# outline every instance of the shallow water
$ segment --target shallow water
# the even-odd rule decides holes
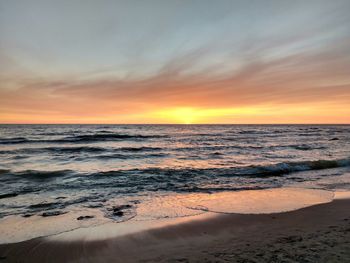
[[[0,125],[0,217],[11,215],[40,215],[48,211],[68,211],[79,208],[92,208],[103,212],[105,217],[118,221],[132,217],[134,212],[126,210],[122,216],[115,216],[110,210],[116,199],[121,204],[135,205],[153,195],[170,195],[176,193],[212,193],[238,190],[275,188],[285,186],[309,187],[330,190],[350,190],[350,182],[348,174],[350,170],[350,126],[342,125],[330,126],[326,125],[145,125]]]

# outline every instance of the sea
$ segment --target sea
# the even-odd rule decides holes
[[[102,210],[110,200],[132,200],[133,204],[141,202],[147,196],[169,195],[183,193],[214,193],[231,191],[254,190],[285,187],[299,187],[330,190],[350,190],[350,125],[344,125],[0,125],[0,218],[12,215],[27,217],[34,215],[54,215],[82,207]],[[122,214],[115,210],[112,218],[118,219]]]

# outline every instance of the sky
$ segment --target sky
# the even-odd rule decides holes
[[[182,124],[213,123],[350,123],[350,1],[331,0],[301,1],[273,0],[215,1],[197,0],[127,0],[121,1],[113,0],[30,0],[0,0],[0,123],[178,123]]]

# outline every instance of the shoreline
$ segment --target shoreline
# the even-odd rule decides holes
[[[86,208],[82,210],[74,207],[70,210],[54,211],[53,216],[33,215],[26,217],[16,215],[6,217],[0,220],[0,244],[16,243],[40,237],[68,240],[85,239],[91,240],[104,239],[130,234],[157,228],[180,224],[191,221],[206,219],[221,214],[270,214],[291,211],[318,204],[330,202],[342,193],[325,190],[287,187],[258,190],[229,191],[214,193],[197,193],[154,195],[148,196],[135,204],[134,200],[111,199],[101,207],[96,209]]]
[[[16,243],[0,245],[0,259],[4,262],[127,262],[214,262],[272,262],[287,260],[285,262],[350,262],[350,208],[350,200],[346,195],[329,203],[319,204],[288,212],[269,214],[219,214],[198,220],[194,220],[137,232],[118,237],[95,240],[84,238],[73,240],[55,239],[44,237]]]

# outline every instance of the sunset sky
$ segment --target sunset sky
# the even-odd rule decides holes
[[[94,1],[0,0],[0,123],[257,123],[350,123],[350,0],[285,1],[281,0],[233,1],[178,0],[138,1]]]

